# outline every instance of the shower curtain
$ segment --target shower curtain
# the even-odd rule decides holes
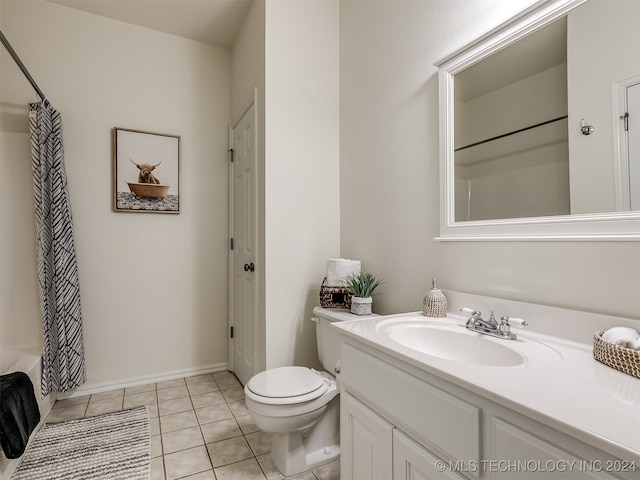
[[[78,273],[77,269],[72,220],[64,163],[61,116],[46,99],[41,102],[29,103],[29,118],[34,189],[38,273],[43,326],[44,347],[42,381],[42,396],[54,391],[65,392],[80,385],[86,381]]]

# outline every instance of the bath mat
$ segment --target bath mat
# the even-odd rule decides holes
[[[61,480],[65,479],[82,480],[108,479],[113,480],[148,480],[150,473],[150,421],[146,406],[69,421],[45,424],[37,434],[28,448],[11,480]]]

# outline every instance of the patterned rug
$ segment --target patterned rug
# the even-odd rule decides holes
[[[113,480],[148,480],[150,473],[150,421],[146,406],[85,418],[57,423],[47,423],[38,432],[25,453],[22,460],[11,480],[61,480],[65,479],[82,480],[108,479]]]

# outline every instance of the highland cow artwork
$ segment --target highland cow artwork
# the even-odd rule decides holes
[[[115,127],[113,131],[114,199],[114,210],[118,212],[135,212],[180,213],[180,136],[120,128]]]

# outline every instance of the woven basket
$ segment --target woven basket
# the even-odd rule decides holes
[[[351,301],[352,295],[346,287],[340,286],[329,286],[325,285],[326,277],[322,281],[319,297],[321,307],[326,308],[338,308],[351,309]]]
[[[602,340],[603,331],[599,331],[594,334],[593,355],[596,360],[604,364],[634,377],[640,378],[640,351],[608,343]]]
[[[438,289],[435,288],[428,291],[423,300],[423,314],[426,316],[440,318],[447,316],[448,304],[447,300],[443,293]]]

